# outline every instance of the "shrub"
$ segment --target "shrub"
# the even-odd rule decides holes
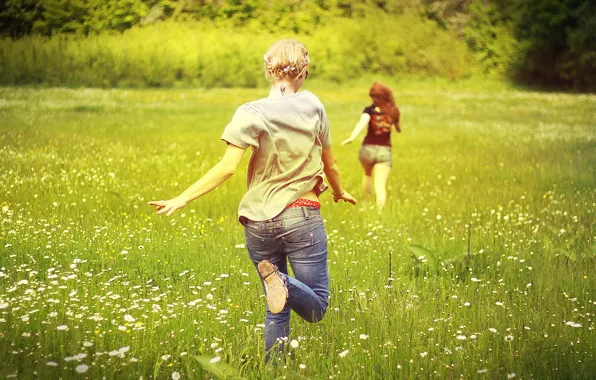
[[[181,84],[209,87],[254,87],[264,83],[262,69],[262,55],[279,36],[259,31],[252,27],[234,28],[214,27],[208,23],[185,23],[163,22],[146,28],[135,27],[123,33],[107,32],[85,37],[60,35],[51,37],[28,36],[16,41],[5,39],[0,40],[0,84],[7,85],[29,84],[105,87],[171,86]],[[290,36],[305,42],[311,53],[314,73],[320,78],[341,82],[366,74],[377,74],[389,76],[411,74],[444,77],[453,79],[468,75],[471,69],[471,60],[465,44],[430,21],[425,21],[413,16],[388,16],[380,13],[357,22],[347,19],[334,19],[324,26],[307,35]]]

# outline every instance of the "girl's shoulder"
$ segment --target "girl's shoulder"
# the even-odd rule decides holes
[[[366,114],[372,115],[377,113],[381,113],[380,108],[376,107],[375,106],[373,103],[372,105],[366,106],[363,111],[363,113],[368,113]]]
[[[314,94],[312,92],[305,90],[304,89],[301,93],[305,94],[303,96],[308,99],[313,103],[319,107],[322,108],[324,108],[322,101]]]

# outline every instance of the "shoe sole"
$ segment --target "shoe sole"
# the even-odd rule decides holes
[[[285,306],[287,298],[287,290],[283,282],[272,263],[266,260],[264,260],[258,263],[258,270],[264,282],[266,295],[267,304],[270,312],[274,314],[277,314],[281,312]]]

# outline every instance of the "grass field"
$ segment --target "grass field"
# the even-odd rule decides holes
[[[238,104],[266,95],[265,89],[238,90],[123,90],[0,88],[0,378],[176,379],[241,377],[246,378],[328,379],[457,378],[588,379],[596,377],[596,247],[594,225],[596,198],[596,96],[529,92],[493,82],[391,82],[403,115],[403,133],[393,136],[394,168],[389,180],[389,200],[380,216],[368,201],[355,206],[333,203],[329,194],[321,196],[329,241],[331,296],[328,314],[320,324],[308,324],[293,315],[288,360],[276,366],[265,366],[262,337],[264,303],[258,278],[244,248],[243,231],[235,213],[245,187],[247,153],[241,170],[224,185],[169,218],[157,217],[146,201],[174,196],[193,182],[222,156],[226,145],[218,139]],[[349,87],[313,82],[306,86],[324,102],[332,125],[332,138],[346,188],[361,199],[358,144],[340,147],[369,100],[364,80]]]

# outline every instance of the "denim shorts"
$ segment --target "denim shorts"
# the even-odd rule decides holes
[[[361,146],[359,153],[359,160],[363,166],[371,167],[377,164],[385,164],[392,168],[392,159],[391,148],[390,146],[378,145],[365,144]]]

